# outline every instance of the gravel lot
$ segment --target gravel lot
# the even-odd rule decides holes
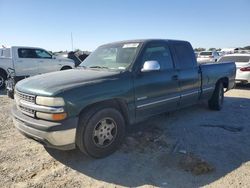
[[[22,136],[14,127],[10,115],[10,108],[13,103],[1,90],[0,97],[0,141],[1,145],[0,152],[0,187],[118,187],[122,186],[129,187],[141,186],[148,187],[199,187],[203,186],[208,187],[250,187],[250,86],[238,86],[237,88],[227,93],[223,110],[219,112],[208,110],[206,103],[202,104],[175,112],[158,116],[151,119],[143,123],[136,125],[131,128],[125,143],[119,151],[112,155],[104,159],[95,160],[86,157],[77,150],[69,151],[59,151],[45,148],[39,144]]]

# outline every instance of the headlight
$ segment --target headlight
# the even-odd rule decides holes
[[[36,104],[46,106],[51,106],[55,107],[60,106],[64,106],[65,104],[64,99],[60,97],[47,97],[37,96],[36,99]]]
[[[36,117],[39,118],[47,120],[58,121],[65,119],[67,116],[67,114],[66,113],[50,114],[51,113],[36,112]]]

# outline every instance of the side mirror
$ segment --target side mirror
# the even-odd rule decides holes
[[[56,56],[54,55],[52,55],[52,59],[56,59]]]
[[[153,60],[151,61],[145,61],[143,65],[143,69],[142,67],[141,72],[145,72],[158,71],[160,70],[160,65],[158,61]]]

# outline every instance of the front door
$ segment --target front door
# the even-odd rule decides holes
[[[143,119],[153,115],[172,110],[177,108],[180,97],[178,82],[178,74],[174,67],[174,64],[167,43],[163,42],[153,42],[147,44],[142,53],[141,58],[137,61],[141,61],[141,69],[145,61],[158,61],[160,65],[160,71],[143,72],[139,71],[135,76],[134,80],[135,96],[135,100],[136,116],[137,120]]]
[[[38,63],[39,74],[40,74],[56,71],[60,70],[60,66],[56,59],[53,59],[51,54],[50,54],[46,51],[42,49],[37,49],[35,50],[38,60],[39,58]]]

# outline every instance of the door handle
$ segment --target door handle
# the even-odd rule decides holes
[[[178,80],[178,75],[174,75],[173,77],[172,75],[172,80]]]

